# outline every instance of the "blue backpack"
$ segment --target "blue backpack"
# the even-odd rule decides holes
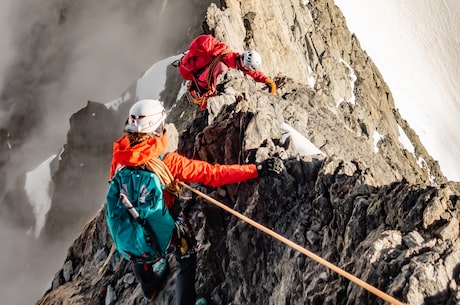
[[[107,217],[107,223],[117,249],[120,254],[127,259],[136,262],[145,262],[150,263],[156,261],[164,256],[171,240],[175,224],[163,200],[163,188],[157,175],[149,171],[138,168],[126,167],[116,173],[110,183],[106,199]],[[139,219],[135,219],[122,201],[121,194],[126,195],[132,205],[139,215]],[[154,236],[150,236],[152,232]]]

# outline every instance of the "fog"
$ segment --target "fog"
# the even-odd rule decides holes
[[[4,75],[9,63],[11,62],[14,52],[12,46],[12,34],[9,29],[8,24],[9,17],[7,13],[9,11],[9,7],[14,0],[2,0],[0,3],[0,37],[2,37],[2,43],[0,44],[1,48],[0,65],[0,76]],[[0,120],[1,123],[4,120]]]
[[[52,154],[57,154],[65,143],[71,115],[86,105],[88,100],[105,103],[117,98],[158,59],[183,51],[180,47],[194,20],[202,17],[195,14],[190,18],[178,18],[178,13],[186,12],[190,15],[195,1],[132,1],[116,0],[112,1],[12,0],[0,0],[0,31],[2,39],[0,46],[0,128],[9,135],[2,147],[1,160],[6,160],[0,167],[1,190],[0,225],[0,241],[2,248],[0,255],[0,271],[1,275],[0,296],[3,304],[34,304],[49,286],[54,274],[62,266],[68,245],[37,244],[37,240],[32,237],[33,217],[30,205],[21,195],[15,196],[14,190],[23,187],[25,173],[35,168]]]

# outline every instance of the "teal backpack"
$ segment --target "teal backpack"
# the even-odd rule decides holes
[[[149,171],[138,168],[130,167],[125,167],[116,173],[110,183],[106,199],[107,217],[107,223],[117,249],[120,254],[125,258],[134,262],[143,262],[150,263],[155,262],[164,257],[170,243],[175,225],[173,220],[163,200],[163,188],[157,175]],[[122,200],[122,194],[125,195],[128,200]],[[132,204],[132,208],[127,207],[127,203]],[[137,220],[135,214],[137,210],[138,215]]]

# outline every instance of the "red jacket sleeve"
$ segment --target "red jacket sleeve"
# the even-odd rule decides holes
[[[257,82],[265,83],[265,81],[267,78],[267,76],[262,72],[258,70],[254,70],[252,71],[241,71],[244,73],[250,76]]]
[[[239,58],[238,60],[239,53],[227,50],[228,52],[222,60],[229,68],[238,69],[244,73],[250,76],[257,82],[265,83],[265,81],[267,77],[263,72],[258,70],[250,71],[244,70],[240,68],[242,67],[238,64]]]
[[[250,179],[258,177],[258,172],[254,164],[237,165],[239,164],[229,165],[211,164],[204,161],[190,159],[173,152],[165,155],[163,161],[170,170],[174,177],[184,182],[193,182],[200,183],[214,187],[218,187],[226,184],[230,184],[239,182],[243,182]]]
[[[238,69],[239,67],[239,65],[237,63],[239,59],[238,60],[239,53],[231,51],[232,50],[227,49],[226,52],[227,52],[223,58],[222,59],[223,62],[230,68],[234,69]]]

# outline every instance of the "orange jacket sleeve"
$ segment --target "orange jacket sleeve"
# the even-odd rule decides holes
[[[184,182],[193,182],[200,183],[214,187],[218,187],[223,185],[241,182],[258,177],[258,172],[254,164],[237,165],[239,164],[229,165],[211,164],[204,161],[190,159],[173,152],[165,155],[163,161],[170,170],[174,177]]]

